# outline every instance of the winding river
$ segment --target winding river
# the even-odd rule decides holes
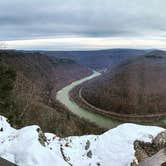
[[[99,76],[101,75],[101,73],[94,71],[93,74],[82,79],[74,82],[65,87],[59,91],[58,92],[56,98],[56,99],[64,105],[72,112],[81,118],[87,119],[88,120],[93,123],[94,123],[100,127],[105,127],[103,128],[109,129],[113,128],[120,124],[120,122],[113,120],[112,119],[101,115],[87,110],[78,106],[75,102],[70,100],[69,93],[73,88],[82,83],[89,80]]]

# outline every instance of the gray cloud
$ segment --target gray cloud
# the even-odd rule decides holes
[[[165,11],[166,1],[164,0],[118,0],[58,0],[49,0],[45,1],[39,0],[30,0],[26,1],[20,0],[2,0],[0,3],[0,40],[13,40],[22,39],[43,38],[59,36],[64,35],[68,35],[102,37],[138,37],[153,36],[154,34],[161,37],[166,35],[165,33],[166,29],[166,9]]]

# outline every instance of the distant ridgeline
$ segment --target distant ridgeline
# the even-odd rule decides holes
[[[145,54],[151,50],[128,49],[109,49],[107,50],[88,51],[40,51],[41,53],[49,55],[60,58],[68,58],[73,60],[80,64],[84,65],[90,68],[97,70],[99,70],[107,68],[111,68],[115,67],[120,64],[125,62],[130,59],[132,59]]]

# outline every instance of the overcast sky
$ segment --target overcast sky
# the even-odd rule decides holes
[[[130,48],[159,48],[166,49],[166,0],[25,0],[0,0],[0,41],[6,41],[7,47],[9,48],[24,49],[39,49],[62,50],[93,49],[125,47]]]

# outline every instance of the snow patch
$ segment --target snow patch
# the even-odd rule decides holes
[[[131,124],[123,124],[100,135],[75,136],[64,138],[60,138],[54,134],[48,133],[44,133],[47,139],[44,147],[39,140],[39,134],[38,130],[39,126],[30,126],[17,130],[11,127],[10,125],[4,117],[0,116],[0,156],[20,166],[63,166],[71,165],[76,166],[89,166],[87,165],[96,166],[129,166],[131,162],[135,159],[134,152],[133,141],[138,140],[149,142],[159,133],[165,130],[165,129],[158,127],[150,126],[146,126]]]

